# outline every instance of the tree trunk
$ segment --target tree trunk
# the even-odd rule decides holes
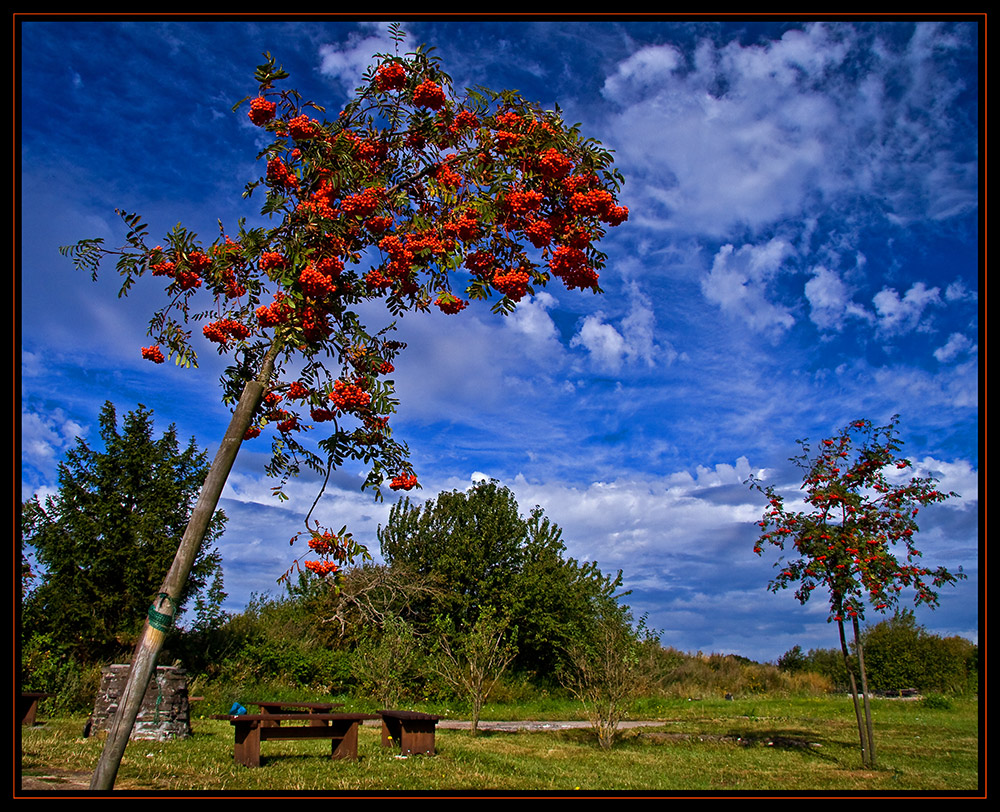
[[[842,654],[845,666],[849,679],[861,746],[862,762],[863,766],[869,766],[869,748],[865,725],[862,715],[854,673],[851,664],[842,620],[837,620]]]
[[[853,629],[858,658],[866,725],[868,745],[868,766],[872,769],[876,769],[875,750],[873,732],[873,726],[863,650],[857,617],[853,621]]]
[[[256,379],[246,384],[223,440],[208,473],[173,562],[150,611],[134,653],[130,673],[104,747],[91,781],[90,790],[106,791],[112,789],[130,735],[167,632],[176,614],[181,594],[198,553],[244,437],[274,369],[274,364],[280,345],[276,338],[265,357],[261,370]]]

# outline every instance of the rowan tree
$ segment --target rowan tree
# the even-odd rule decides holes
[[[435,307],[447,314],[459,313],[473,300],[494,300],[493,311],[508,314],[518,301],[557,276],[567,288],[599,292],[599,273],[607,258],[595,247],[606,231],[629,217],[616,198],[622,180],[608,151],[563,121],[559,111],[546,111],[511,92],[476,88],[459,95],[432,52],[422,47],[411,53],[378,54],[353,97],[331,121],[321,107],[282,85],[289,76],[268,53],[254,75],[258,89],[249,100],[249,119],[272,139],[259,156],[266,168],[262,178],[247,185],[244,195],[264,194],[261,211],[275,225],[221,232],[210,246],[180,225],[154,245],[139,214],[121,213],[128,230],[123,248],[108,250],[100,239],[85,239],[63,252],[94,275],[105,255],[116,255],[123,296],[144,276],[164,283],[167,303],[152,316],[148,331],[154,342],[140,352],[153,363],[197,364],[191,324],[233,360],[223,377],[224,397],[235,413],[163,590],[168,596],[182,587],[201,540],[206,511],[215,505],[241,443],[270,427],[275,430],[268,472],[279,478],[276,493],[304,464],[325,475],[351,458],[369,468],[366,487],[410,490],[418,485],[405,445],[394,438],[388,422],[396,406],[390,373],[402,344],[391,337],[393,321],[368,327],[359,313],[374,301],[383,303],[390,318]],[[319,556],[305,567],[328,576],[364,552],[349,536],[311,525],[307,515],[305,532]],[[153,634],[143,646],[143,667],[132,670],[140,682],[159,649]],[[123,734],[113,727],[107,747],[124,752]],[[322,424],[330,433],[310,445],[302,438]],[[109,787],[103,758],[91,787]],[[169,604],[159,605],[156,624],[170,624]],[[131,686],[121,707],[139,703]],[[404,35],[392,26],[397,49]]]
[[[751,477],[749,484],[766,496],[769,506],[758,524],[762,531],[753,549],[760,556],[768,545],[791,554],[774,564],[778,572],[768,586],[773,593],[795,585],[798,602],[806,604],[815,588],[826,588],[829,600],[829,621],[837,624],[844,661],[849,675],[859,727],[863,764],[876,766],[863,649],[859,625],[868,606],[879,612],[893,610],[905,590],[912,590],[914,602],[935,607],[938,603],[937,589],[965,577],[960,568],[955,575],[942,566],[932,569],[919,563],[923,553],[916,547],[917,515],[922,508],[958,495],[939,491],[936,477],[905,477],[914,464],[902,455],[897,414],[884,426],[877,427],[867,420],[853,421],[813,451],[806,440],[799,441],[802,452],[790,460],[803,471],[804,509],[792,510],[774,487]],[[854,671],[850,662],[844,624],[851,622],[864,703],[864,724],[862,720]]]

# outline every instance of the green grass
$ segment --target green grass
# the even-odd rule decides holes
[[[227,722],[196,718],[194,737],[168,743],[134,742],[126,750],[116,786],[118,790],[255,792],[259,791],[390,792],[530,792],[583,793],[605,791],[706,793],[711,792],[975,792],[980,788],[978,701],[955,699],[947,709],[891,700],[874,700],[878,770],[861,770],[853,710],[848,697],[822,698],[650,703],[660,726],[625,731],[610,752],[601,751],[589,730],[481,734],[474,739],[465,731],[438,730],[436,756],[400,758],[381,748],[378,727],[366,726],[360,731],[358,763],[330,761],[328,741],[271,741],[262,743],[263,766],[255,770],[232,763],[233,731]],[[43,725],[22,730],[22,775],[31,776],[64,771],[90,773],[97,761],[104,740],[81,738],[84,718],[46,719]],[[491,718],[513,718],[514,710],[493,707]]]

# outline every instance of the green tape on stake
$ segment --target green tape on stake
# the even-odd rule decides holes
[[[148,618],[150,626],[155,629],[165,633],[170,629],[174,616],[162,613],[155,609],[155,603],[149,607],[148,614]],[[158,598],[167,600],[176,607],[174,600],[170,596],[165,593],[161,593]]]

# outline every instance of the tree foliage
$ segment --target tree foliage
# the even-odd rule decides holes
[[[641,657],[645,644],[658,642],[647,631],[642,621],[636,626],[628,608],[605,603],[598,608],[586,634],[572,644],[568,650],[569,661],[562,673],[563,682],[582,703],[602,749],[610,749],[618,733],[618,729],[629,708],[630,702],[637,694],[644,678]]]
[[[751,477],[750,484],[766,496],[769,506],[758,524],[763,532],[753,548],[759,556],[767,545],[793,552],[790,559],[779,558],[775,566],[779,571],[768,586],[775,593],[797,583],[796,598],[804,605],[816,587],[825,587],[829,600],[829,621],[837,624],[842,653],[858,717],[863,763],[875,767],[864,648],[859,626],[869,603],[879,613],[895,607],[904,588],[913,589],[915,604],[938,605],[937,588],[965,577],[961,570],[955,575],[943,567],[932,569],[920,564],[921,553],[914,541],[919,510],[958,494],[941,492],[934,477],[909,477],[899,473],[912,467],[912,462],[901,455],[897,414],[886,426],[877,427],[867,420],[856,420],[822,442],[814,454],[806,440],[800,440],[801,454],[790,459],[803,471],[804,510],[787,509],[783,495]],[[854,656],[849,655],[844,626],[846,620],[853,626]],[[860,676],[866,723],[862,723],[854,673]],[[898,544],[906,553],[902,561],[895,551]]]
[[[510,313],[519,301],[556,277],[570,289],[599,291],[599,273],[607,258],[596,246],[608,228],[627,220],[628,210],[616,200],[622,180],[609,151],[562,120],[559,110],[545,110],[512,92],[473,87],[460,96],[432,50],[421,46],[411,53],[378,53],[352,98],[332,120],[319,105],[283,86],[289,76],[268,53],[256,72],[257,91],[250,100],[248,117],[270,141],[258,157],[266,167],[263,177],[247,185],[244,196],[263,195],[262,211],[275,225],[221,232],[209,247],[180,224],[155,245],[140,215],[120,212],[128,232],[122,249],[108,250],[100,239],[87,239],[62,250],[81,268],[95,274],[104,254],[116,255],[122,295],[148,275],[163,281],[167,297],[148,324],[154,344],[141,350],[144,357],[158,364],[169,358],[186,367],[198,364],[191,323],[201,324],[201,334],[234,360],[223,377],[224,400],[236,404],[245,383],[271,364],[264,401],[245,433],[249,440],[269,428],[275,429],[269,472],[279,478],[278,495],[286,478],[308,466],[323,474],[353,458],[370,469],[366,485],[378,494],[384,483],[406,491],[417,485],[405,445],[394,439],[388,422],[396,407],[392,374],[401,343],[391,338],[395,318],[408,311],[460,312],[472,300],[494,300],[493,311]],[[367,326],[372,301],[383,304],[391,320]],[[351,558],[333,540],[321,563]],[[404,35],[395,25],[391,30],[398,47]],[[316,429],[327,435],[308,442]]]
[[[915,604],[938,605],[937,588],[966,577],[960,572],[953,574],[943,567],[933,569],[920,565],[922,555],[915,542],[919,509],[957,495],[939,491],[935,477],[914,477],[899,482],[900,472],[912,467],[912,462],[899,454],[898,415],[885,426],[877,427],[865,419],[852,422],[834,437],[824,440],[814,456],[807,441],[799,441],[803,452],[791,460],[804,471],[805,510],[789,510],[773,486],[752,483],[767,496],[769,507],[759,524],[763,531],[753,550],[760,555],[766,546],[793,550],[793,556],[774,565],[780,571],[768,587],[776,592],[798,583],[796,598],[805,604],[813,590],[822,585],[830,595],[830,621],[851,617],[864,618],[868,604],[881,612],[895,607],[904,588],[913,589]],[[901,561],[893,550],[900,544],[906,556]]]
[[[910,688],[926,692],[947,693],[961,693],[975,686],[977,679],[977,648],[969,641],[959,637],[942,638],[929,632],[917,622],[914,613],[909,610],[903,610],[864,630],[862,636],[870,687],[876,691],[890,692]]]
[[[93,449],[80,437],[58,468],[59,491],[43,500],[36,496],[23,504],[21,515],[22,543],[31,550],[39,563],[38,585],[26,596],[23,622],[32,634],[47,634],[58,650],[85,664],[106,661],[130,650],[172,559],[208,465],[192,438],[182,451],[173,425],[158,439],[154,439],[152,412],[141,405],[126,415],[119,431],[114,405],[106,401],[99,418],[102,450]],[[209,545],[221,534],[226,516],[219,510],[180,603],[182,607],[196,604],[194,622],[209,620],[222,602],[221,556]]]
[[[485,607],[506,618],[517,628],[517,668],[545,675],[554,675],[571,643],[585,634],[605,605],[615,605],[621,583],[621,572],[614,578],[603,575],[594,562],[580,563],[566,556],[561,530],[536,507],[526,519],[521,516],[513,493],[495,481],[483,481],[464,492],[446,492],[418,507],[405,498],[392,507],[387,525],[378,529],[382,553],[391,567],[403,566],[438,585],[419,607],[419,622],[425,629],[442,620],[457,631],[472,628]]]

